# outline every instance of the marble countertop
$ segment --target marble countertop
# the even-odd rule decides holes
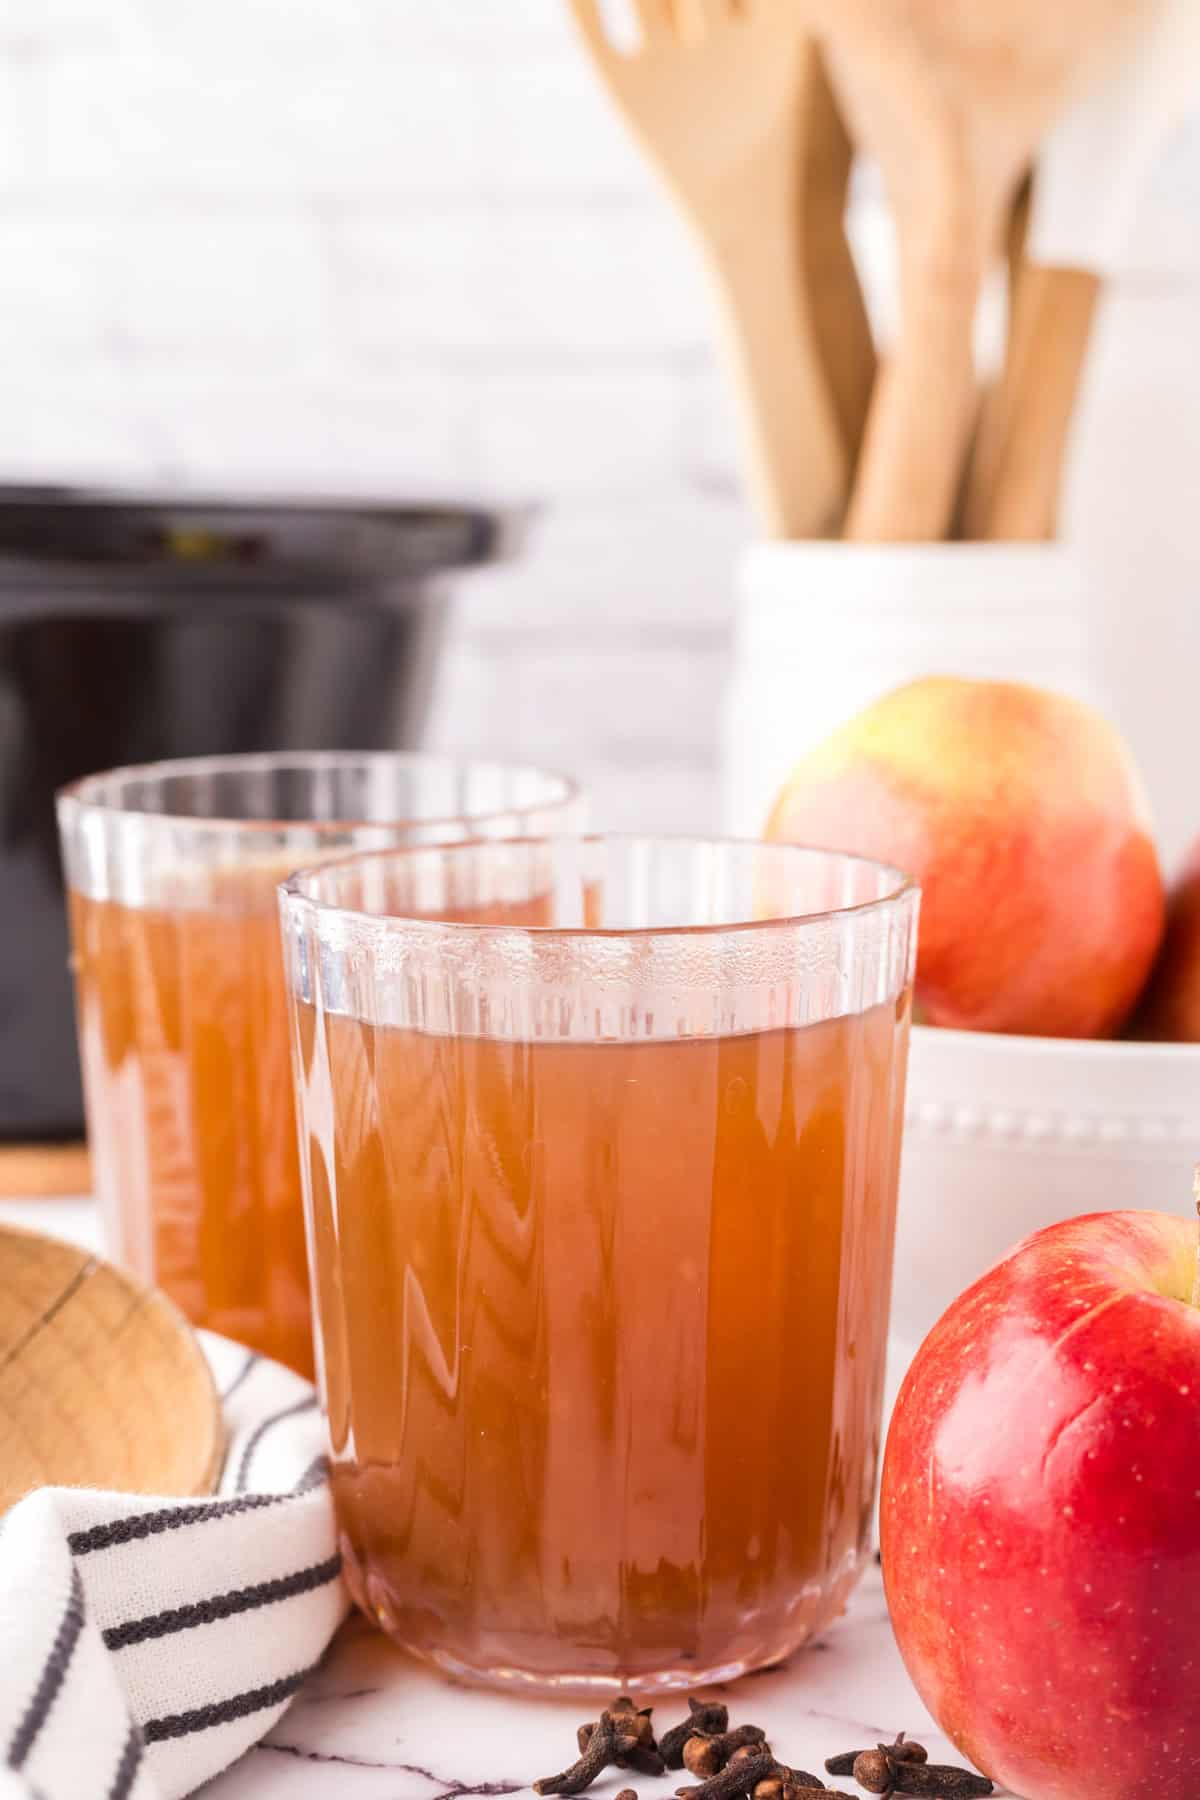
[[[594,1702],[577,1699],[543,1701],[458,1687],[398,1652],[357,1614],[346,1623],[318,1670],[264,1741],[201,1791],[205,1800],[440,1800],[526,1793],[531,1781],[573,1761],[575,1726],[595,1713]],[[706,1690],[728,1694],[732,1723],[761,1723],[779,1757],[791,1765],[821,1773],[825,1757],[907,1732],[927,1744],[932,1761],[962,1761],[933,1725],[904,1671],[889,1625],[879,1572],[870,1570],[843,1619],[777,1670],[746,1678],[733,1689]],[[21,1223],[88,1243],[97,1241],[93,1208],[85,1201],[0,1203],[0,1220]],[[667,1800],[689,1777],[675,1774],[654,1781],[613,1769],[588,1791],[605,1800],[632,1784],[641,1800]],[[656,1715],[666,1727],[684,1714],[680,1697],[656,1701]],[[860,1793],[848,1777],[836,1783],[841,1791]]]
[[[390,1800],[456,1800],[457,1796],[526,1794],[531,1780],[573,1762],[575,1727],[596,1712],[595,1703],[578,1699],[544,1701],[459,1688],[400,1654],[357,1616],[343,1628],[319,1672],[313,1676],[274,1730],[235,1766],[201,1790],[205,1800]],[[779,1670],[747,1677],[734,1688],[705,1689],[727,1697],[732,1722],[762,1724],[777,1754],[791,1765],[821,1773],[825,1757],[907,1732],[926,1744],[934,1761],[962,1761],[932,1724],[902,1666],[889,1626],[879,1574],[872,1569],[840,1622]],[[605,1800],[631,1784],[642,1800],[666,1800],[691,1776],[676,1773],[655,1781],[612,1769],[588,1791]],[[655,1714],[667,1727],[686,1711],[680,1696],[657,1700]],[[850,1779],[828,1780],[840,1790],[862,1796]]]

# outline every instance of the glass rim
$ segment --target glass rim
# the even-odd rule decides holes
[[[803,927],[886,912],[920,893],[920,883],[896,865],[856,853],[823,846],[720,835],[620,832],[570,832],[500,839],[478,838],[356,851],[298,869],[275,887],[280,907],[313,919],[326,918],[367,929],[406,928],[468,940],[510,933],[537,941],[642,941],[661,938],[715,936]],[[625,927],[563,926],[458,920],[406,914],[364,912],[304,893],[302,885],[362,864],[432,855],[459,856],[481,850],[493,853],[567,843],[579,845],[644,845],[702,849],[753,850],[773,855],[816,857],[874,870],[896,882],[886,894],[847,905],[730,921]]]
[[[197,831],[262,833],[363,831],[410,825],[427,830],[509,816],[524,817],[550,807],[573,807],[582,797],[582,786],[573,776],[537,765],[487,757],[413,750],[334,751],[243,752],[156,760],[147,763],[120,765],[84,776],[61,787],[55,794],[56,805],[107,817],[178,826]],[[552,790],[539,799],[488,807],[477,812],[436,813],[413,819],[359,818],[346,815],[333,818],[294,819],[202,814],[128,806],[100,796],[107,784],[218,774],[268,774],[276,770],[317,771],[388,766],[539,777]]]

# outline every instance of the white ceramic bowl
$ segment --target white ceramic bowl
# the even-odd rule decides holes
[[[957,1295],[1019,1240],[1046,1224],[1090,1211],[1132,1207],[1191,1213],[1193,1169],[1200,1160],[1200,1045],[1042,1039],[916,1027],[913,1032],[900,1195],[889,1373],[889,1402],[923,1337]]]

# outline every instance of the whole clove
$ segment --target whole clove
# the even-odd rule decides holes
[[[666,1773],[666,1764],[656,1747],[638,1744],[632,1750],[615,1758],[615,1766],[623,1770],[628,1769],[650,1777],[658,1777]]]
[[[730,1765],[737,1764],[754,1758],[768,1751],[772,1747],[763,1739],[750,1741],[734,1750],[728,1760]]]
[[[607,1767],[643,1748],[636,1735],[620,1730],[611,1712],[603,1711],[577,1762],[557,1775],[542,1778],[533,1783],[533,1790],[540,1795],[574,1796],[584,1792]],[[630,1714],[617,1715],[623,1725]]]
[[[908,1739],[904,1732],[900,1732],[892,1744],[877,1746],[897,1761],[916,1762],[923,1763],[927,1761],[927,1750],[918,1742]],[[824,1766],[827,1773],[835,1775],[853,1775],[855,1762],[861,1751],[852,1750],[827,1759]]]
[[[726,1763],[725,1768],[698,1786],[676,1789],[676,1800],[735,1800],[752,1793],[759,1782],[774,1775],[777,1765],[773,1753],[764,1746],[758,1754]]]
[[[632,1740],[632,1745],[613,1758],[615,1766],[655,1777],[663,1775],[666,1766],[655,1742],[652,1721],[652,1708],[635,1709],[633,1699],[620,1695],[608,1713],[619,1736]],[[596,1722],[580,1724],[577,1731],[577,1741],[581,1757],[586,1751],[597,1728]]]
[[[852,1775],[856,1756],[862,1752],[852,1750],[826,1759],[824,1764],[825,1772],[835,1776]]]
[[[892,1793],[901,1796],[923,1797],[927,1800],[979,1800],[993,1793],[993,1784],[989,1778],[961,1767],[900,1761],[892,1761]]]
[[[926,1797],[930,1800],[974,1800],[992,1793],[993,1785],[990,1780],[967,1769],[948,1765],[937,1765],[918,1760],[912,1755],[895,1755],[893,1746],[880,1745],[875,1749],[862,1752],[856,1756],[852,1770],[855,1780],[870,1793],[888,1796]]]
[[[746,1760],[745,1753],[765,1744],[765,1731],[756,1725],[746,1725],[714,1735],[696,1733],[689,1737],[683,1747],[682,1757],[683,1765],[690,1773],[705,1779],[719,1772],[737,1755]]]
[[[728,1729],[728,1708],[722,1703],[705,1701],[693,1696],[688,1699],[689,1717],[666,1731],[659,1741],[658,1748],[668,1769],[683,1769],[683,1748],[688,1739],[694,1735],[719,1735]]]
[[[853,1764],[852,1773],[857,1783],[868,1792],[877,1795],[890,1795],[893,1791],[893,1762],[885,1749],[875,1748],[858,1753]]]
[[[757,1784],[753,1791],[752,1800],[812,1800],[816,1796],[828,1795],[824,1784],[819,1778],[805,1771],[792,1769],[784,1765],[777,1765],[773,1773]],[[836,1800],[835,1796],[829,1796],[827,1800]]]

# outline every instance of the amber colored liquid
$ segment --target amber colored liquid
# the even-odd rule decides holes
[[[774,1660],[840,1611],[867,1546],[878,1452],[908,1003],[804,1028],[706,1039],[632,1043],[518,1042],[433,1036],[327,1017],[333,1142],[314,1134],[309,1149],[319,1328],[342,1538],[353,1592],[395,1638],[447,1667],[493,1679],[676,1685]],[[300,1008],[305,1066],[313,1068],[315,1015]]]
[[[271,872],[232,883],[211,910],[140,909],[70,896],[78,1015],[94,1179],[111,1245],[124,1265],[161,1286],[194,1322],[233,1337],[310,1375],[313,1369],[311,1319],[289,1048],[290,1029]]]
[[[70,895],[78,1022],[94,1182],[111,1250],[128,1268],[162,1288],[193,1322],[242,1342],[312,1377],[314,1371],[311,1311],[290,1054],[290,1026],[274,888],[290,871],[285,862],[211,876],[209,905],[155,910]],[[548,902],[539,897],[523,903],[456,909],[455,916],[482,922],[542,923]]]

